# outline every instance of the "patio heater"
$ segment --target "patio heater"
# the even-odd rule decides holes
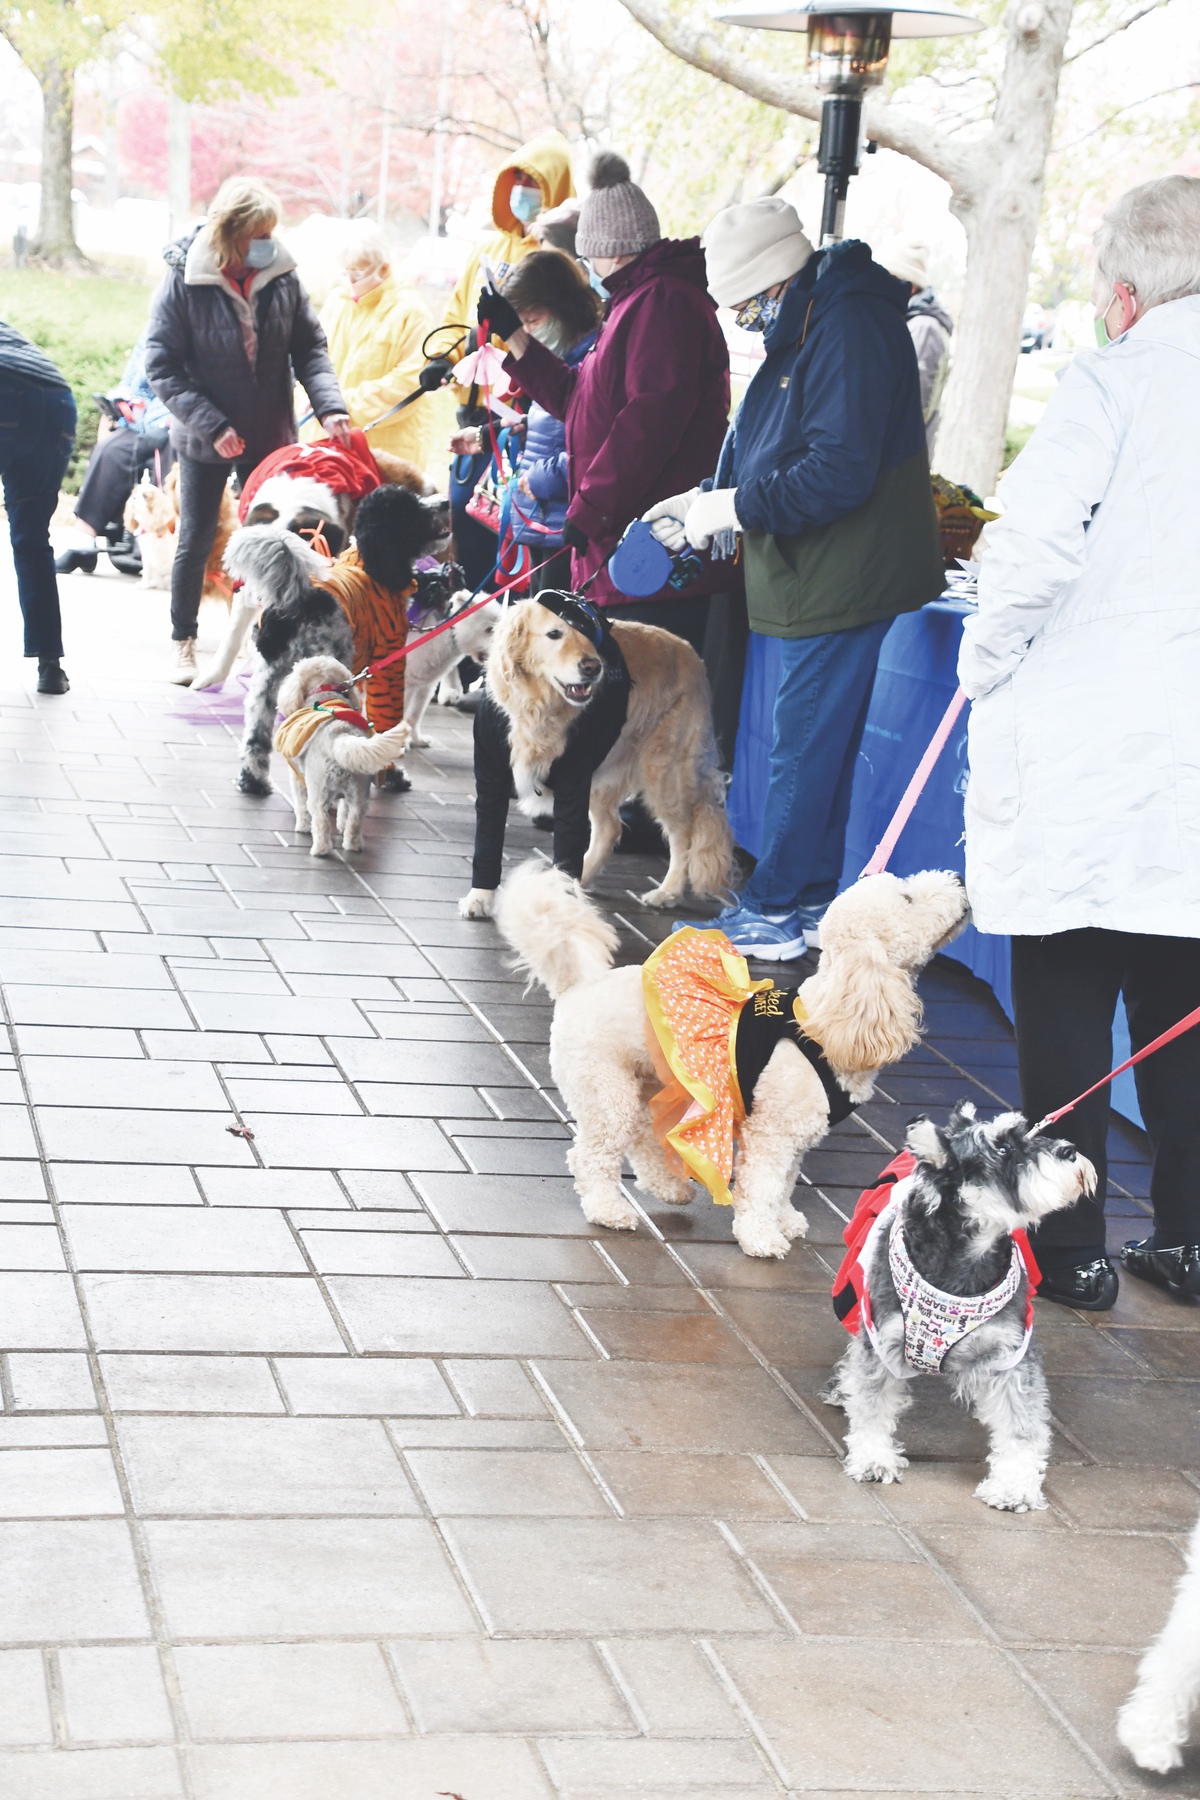
[[[826,10],[829,0],[755,0],[714,14],[719,21],[751,28],[808,33],[808,72],[824,96],[818,152],[818,169],[826,178],[821,237],[822,246],[841,240],[849,179],[860,170],[862,102],[868,89],[882,83],[892,39],[962,35],[983,29],[982,23],[950,6],[919,0],[881,10],[877,0],[839,0],[836,11]]]

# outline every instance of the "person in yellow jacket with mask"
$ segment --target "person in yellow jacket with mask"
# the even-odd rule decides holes
[[[574,194],[568,143],[559,131],[549,130],[523,146],[496,174],[492,197],[493,233],[483,238],[471,254],[446,311],[445,324],[474,328],[486,262],[498,284],[529,253],[541,247],[529,229],[540,213],[559,206]],[[450,493],[456,553],[471,586],[485,579],[497,555],[496,535],[466,515],[465,508],[489,460],[490,450],[479,450],[479,427],[486,424],[486,414],[469,411],[469,391],[459,388],[459,430],[450,442],[456,457],[451,470]],[[447,361],[455,360],[470,347],[466,344]]]
[[[387,245],[381,233],[371,224],[358,226],[338,254],[343,276],[328,298],[319,315],[352,424],[363,429],[418,388],[418,377],[426,360],[422,346],[434,323],[416,294],[399,286],[392,272]],[[423,470],[440,457],[434,429],[443,413],[438,400],[429,394],[396,414],[367,435],[369,446],[407,459]],[[301,434],[305,442],[324,433],[315,420]]]

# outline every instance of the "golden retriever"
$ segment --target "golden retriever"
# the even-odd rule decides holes
[[[577,1134],[567,1159],[586,1220],[615,1229],[635,1230],[639,1217],[620,1189],[623,1160],[628,1158],[639,1184],[662,1203],[688,1204],[692,1183],[669,1167],[647,1107],[660,1086],[648,1042],[642,966],[611,967],[618,940],[615,929],[564,872],[532,861],[517,868],[498,892],[495,920],[522,968],[545,988],[555,1003],[549,1043],[551,1074],[576,1122]],[[901,880],[887,873],[860,882],[836,898],[823,919],[820,969],[798,989],[806,1014],[805,1035],[821,1046],[827,1066],[853,1106],[870,1099],[879,1070],[906,1054],[918,1040],[922,1013],[913,978],[933,954],[961,930],[969,913],[963,883],[951,873],[923,872]],[[807,1233],[807,1221],[789,1202],[802,1154],[820,1142],[829,1128],[829,1101],[820,1077],[794,1042],[778,1042],[746,1101],[732,1186],[733,1232],[746,1255],[784,1258],[792,1240]]]
[[[661,628],[618,620],[610,626],[631,678],[628,712],[620,737],[591,780],[590,838],[581,880],[586,887],[605,866],[621,834],[620,805],[639,795],[668,838],[669,866],[661,884],[642,896],[642,904],[660,909],[676,906],[689,888],[697,896],[728,899],[733,875],[733,850],[712,724],[710,695],[701,659],[686,641]],[[600,663],[590,639],[533,599],[509,608],[493,634],[486,679],[488,690],[508,718],[514,782],[524,812],[541,812],[540,784],[564,749],[570,724],[596,692]],[[463,918],[490,918],[496,890],[472,888],[458,906]]]

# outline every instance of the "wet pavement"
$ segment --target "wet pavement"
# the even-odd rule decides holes
[[[0,1792],[9,1800],[513,1800],[748,1800],[783,1795],[1094,1796],[1197,1793],[1200,1754],[1176,1780],[1140,1776],[1114,1742],[1113,1719],[1141,1649],[1163,1622],[1200,1489],[1200,1309],[1130,1285],[1107,1316],[1037,1308],[1057,1427],[1046,1513],[1000,1516],[975,1501],[983,1434],[928,1383],[903,1431],[912,1465],[902,1486],[863,1490],[839,1471],[840,1419],[816,1395],[845,1340],[828,1303],[844,1219],[919,1111],[1015,1099],[1012,1035],[986,989],[944,962],[924,978],[929,1038],[807,1162],[801,1184],[812,1235],[782,1263],[747,1260],[704,1195],[684,1211],[648,1203],[636,1236],[587,1226],[564,1169],[569,1131],[549,1079],[545,996],[524,993],[491,926],[459,921],[472,829],[469,719],[438,712],[409,796],[375,798],[361,858],[316,863],[292,833],[286,799],[246,800],[233,790],[237,696],[195,697],[166,686],[166,600],[110,574],[64,580],[73,693],[40,700],[18,655],[10,571],[4,568],[6,679],[0,707],[0,965],[10,1040],[0,1075]],[[667,928],[636,903],[652,863],[618,856],[600,884],[633,961]],[[1112,1241],[1145,1232],[1145,1139],[1114,1127]],[[513,854],[546,842],[514,819]]]

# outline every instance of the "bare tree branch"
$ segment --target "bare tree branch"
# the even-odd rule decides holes
[[[1170,0],[1149,0],[1149,4],[1144,5],[1137,11],[1112,26],[1086,45],[1063,58],[1064,67],[1087,55],[1149,14],[1170,3]]]
[[[1200,81],[1191,81],[1178,84],[1131,101],[1118,108],[1086,132],[1064,145],[1054,147],[1050,155],[1059,155],[1076,148],[1105,129],[1125,113],[1154,100],[1174,94],[1200,88]]]
[[[621,0],[629,12],[670,52],[697,68],[772,106],[810,120],[819,120],[823,96],[803,78],[773,71],[733,50],[711,32],[673,18],[662,0]],[[871,98],[864,107],[864,132],[884,147],[906,155],[950,182],[959,194],[971,192],[984,173],[987,154],[986,141],[954,146],[942,132],[892,102]]]

